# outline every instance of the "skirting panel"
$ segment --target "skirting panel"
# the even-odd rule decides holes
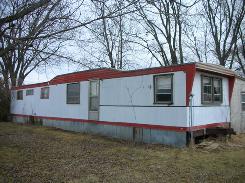
[[[181,132],[162,130],[133,127],[120,126],[106,125],[93,123],[72,121],[70,122],[60,120],[40,119],[34,119],[34,121],[30,121],[28,117],[17,116],[13,116],[13,122],[19,123],[42,124],[43,126],[47,126],[54,127],[69,131],[81,132],[101,135],[114,138],[139,142],[157,144],[163,144],[172,146],[177,147],[186,147],[186,132]]]

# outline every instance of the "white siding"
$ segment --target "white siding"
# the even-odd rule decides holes
[[[194,107],[192,108],[193,112],[193,125],[191,126],[196,126],[203,125],[207,124],[216,123],[230,122],[230,107],[228,106],[213,106],[211,107]],[[188,119],[190,113],[188,109]]]
[[[159,125],[173,126],[182,127],[186,127],[187,124],[186,109],[185,107],[102,107],[101,110],[100,116],[101,116],[100,120],[104,121],[119,122],[127,122],[144,124]]]
[[[169,106],[167,105],[162,105],[163,107],[155,107],[157,106],[162,106],[158,104],[154,104],[154,96],[153,75],[148,75],[133,77],[129,77],[113,79],[103,80],[101,83],[101,94],[100,92],[101,99],[100,116],[100,120],[104,121],[117,122],[127,122],[138,123],[151,124],[173,126],[180,126],[185,127],[187,123],[186,120],[186,107],[182,107],[186,105],[186,77],[184,72],[175,72],[173,76],[173,104]]]
[[[80,87],[81,87],[80,94],[80,104],[66,104],[66,84],[52,85],[48,86],[50,87],[49,92],[49,99],[40,99],[40,97],[41,87],[35,88],[34,89],[34,95],[28,96],[26,96],[25,91],[27,90],[24,90],[23,96],[23,100],[15,100],[17,99],[12,100],[11,108],[11,112],[15,114],[20,114],[40,116],[54,117],[75,118],[87,119],[88,113],[88,82],[81,82]]]
[[[145,75],[143,76],[129,77],[121,78],[109,79],[101,81],[101,88],[100,92],[101,100],[101,105],[133,105],[154,106],[154,96],[153,75]],[[183,72],[175,72],[173,76],[173,106],[186,106],[186,74]]]

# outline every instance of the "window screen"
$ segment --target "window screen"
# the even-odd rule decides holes
[[[221,103],[223,99],[222,92],[222,79],[220,78],[211,77],[207,76],[202,76],[202,103],[210,104],[215,103]]]
[[[154,96],[155,100],[155,103],[172,103],[173,88],[172,87],[172,75],[161,75],[159,76],[155,76],[154,79],[155,92]]]
[[[41,88],[41,94],[40,98],[43,99],[49,99],[49,87],[43,87],[45,88]]]
[[[17,91],[17,100],[23,100],[23,91],[21,90],[19,91]]]
[[[72,84],[67,84],[67,104],[80,104],[80,83],[70,83]]]
[[[34,94],[34,90],[33,89],[29,89],[27,90],[26,91],[26,96],[33,95]]]

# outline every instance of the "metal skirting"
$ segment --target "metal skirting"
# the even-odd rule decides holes
[[[132,141],[143,143],[160,144],[168,145],[176,147],[185,147],[187,143],[186,132],[180,132],[163,130],[149,129],[132,127],[118,126],[98,124],[94,123],[80,122],[71,122],[56,120],[42,119],[40,122],[40,118],[37,124],[41,124],[44,126],[54,127],[69,131],[81,132],[100,135],[114,138]],[[30,118],[24,117],[14,116],[12,120],[17,123],[29,123]]]

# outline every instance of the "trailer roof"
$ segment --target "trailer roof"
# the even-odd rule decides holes
[[[124,71],[110,68],[101,68],[82,71],[70,73],[59,75],[47,82],[32,84],[15,87],[12,88],[12,90],[40,87],[65,83],[69,83],[89,80],[98,79],[108,79],[115,78],[130,77],[144,75],[163,73],[175,72],[179,71],[183,71],[190,74],[190,75],[194,75],[196,71],[196,70],[201,71],[219,74],[219,75],[223,75],[228,77],[235,76],[235,72],[222,66],[213,64],[199,63],[186,63],[186,64],[166,66],[162,67],[158,67],[148,68],[133,70]]]

